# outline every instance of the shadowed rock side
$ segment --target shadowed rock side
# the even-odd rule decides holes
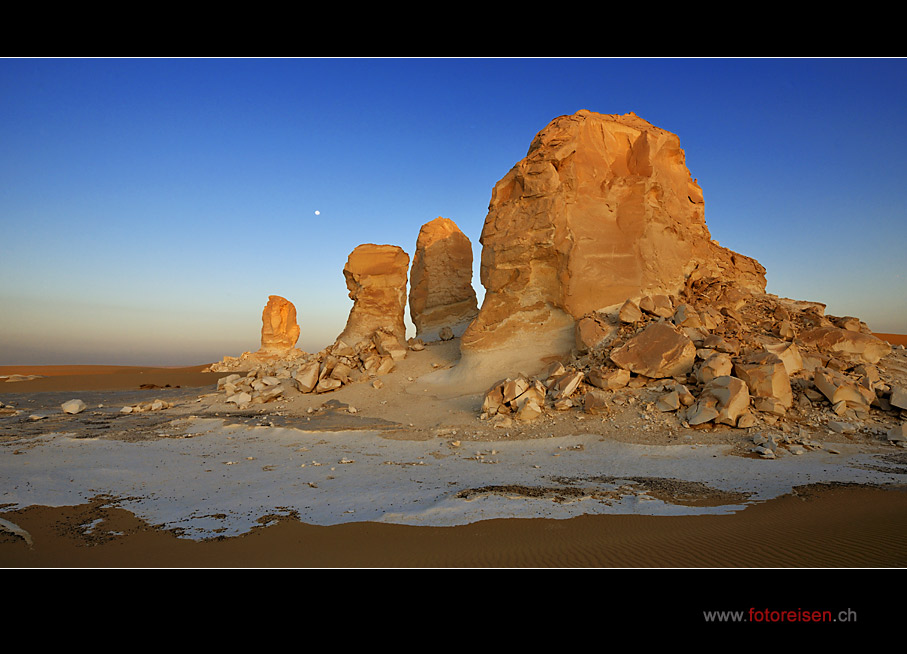
[[[355,248],[349,257],[343,271],[349,291],[349,296],[354,302],[345,328],[337,340],[349,344],[354,344],[370,339],[377,329],[393,335],[403,344],[406,340],[404,318],[409,257],[400,247],[393,245],[364,244]]]
[[[258,354],[266,356],[272,355],[279,356],[284,355],[294,349],[300,335],[300,328],[297,323],[295,306],[283,297],[271,295],[263,310],[262,315],[261,346]]]
[[[482,235],[481,281],[487,290],[481,311],[462,336],[460,365],[448,375],[455,385],[483,386],[503,372],[533,374],[549,360],[569,354],[576,345],[575,322],[593,312],[644,295],[675,294],[696,278],[719,278],[762,293],[765,288],[765,269],[756,261],[716,245],[705,224],[702,190],[690,175],[678,137],[634,115],[602,115],[583,110],[573,115],[558,117],[535,137],[526,155],[494,188]]]
[[[473,258],[471,242],[452,220],[439,217],[422,226],[419,234],[410,277],[410,292],[409,299],[411,319],[417,330],[416,337],[426,341],[430,341],[461,336],[478,313],[477,299],[472,284],[472,268]]]

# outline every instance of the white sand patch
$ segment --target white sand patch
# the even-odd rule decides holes
[[[800,485],[823,482],[903,483],[902,473],[872,469],[873,456],[842,445],[840,455],[820,451],[768,460],[727,455],[727,448],[718,446],[646,446],[615,442],[593,435],[489,443],[464,440],[454,447],[450,438],[415,441],[390,440],[375,432],[316,433],[284,428],[225,426],[217,419],[187,420],[184,437],[132,442],[104,439],[78,439],[66,434],[49,434],[28,450],[7,445],[0,450],[0,502],[7,510],[33,505],[61,506],[81,503],[101,494],[121,499],[117,504],[157,526],[179,530],[183,537],[198,539],[243,534],[261,523],[258,519],[270,515],[297,515],[302,522],[323,525],[367,521],[430,526],[458,525],[493,518],[567,518],[584,514],[690,515],[739,511],[750,502],[772,499]],[[701,482],[717,493],[749,493],[748,499],[698,507],[656,498],[638,478]],[[535,498],[519,490],[549,489]]]

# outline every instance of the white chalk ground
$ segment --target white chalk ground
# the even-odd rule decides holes
[[[180,530],[182,537],[195,539],[238,535],[264,523],[259,518],[296,513],[303,522],[320,525],[367,521],[429,526],[458,525],[491,518],[567,518],[583,514],[688,515],[740,511],[746,504],[698,507],[666,503],[647,494],[626,477],[665,478],[701,482],[716,490],[752,493],[747,502],[764,501],[789,492],[795,486],[823,482],[898,484],[906,480],[896,467],[887,469],[875,455],[855,446],[839,445],[840,455],[818,450],[771,460],[728,455],[723,447],[684,445],[664,447],[621,444],[592,435],[488,443],[463,440],[457,448],[451,445],[456,436],[423,441],[390,440],[375,432],[324,433],[285,428],[226,426],[219,420],[192,418],[183,423],[185,437],[136,442],[78,438],[62,432],[5,444],[0,451],[0,505],[5,511],[33,505],[63,506],[82,503],[103,494],[117,499],[117,505],[160,527]],[[558,478],[574,478],[573,487],[591,488],[589,496],[571,501],[480,493],[469,500],[456,496],[459,491],[493,485],[565,488]],[[605,484],[593,477],[617,477]],[[616,490],[603,499],[601,493]]]

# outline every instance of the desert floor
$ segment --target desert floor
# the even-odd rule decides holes
[[[643,413],[630,396],[609,416],[586,416],[578,412],[550,415],[528,424],[499,428],[479,419],[480,394],[439,400],[419,378],[456,363],[458,348],[454,340],[410,353],[378,390],[363,382],[327,394],[301,394],[241,411],[225,403],[215,384],[226,373],[201,373],[203,366],[176,369],[98,366],[0,367],[0,375],[35,374],[41,378],[1,383],[0,434],[0,566],[7,568],[766,568],[903,568],[907,560],[907,452],[880,439],[829,432],[822,435],[823,449],[767,461],[751,453],[753,431],[716,427],[689,430]],[[158,398],[174,405],[159,411],[125,414],[119,409]],[[78,415],[63,414],[59,405],[77,397],[89,407]]]

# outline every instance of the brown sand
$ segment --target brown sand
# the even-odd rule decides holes
[[[169,533],[150,528],[126,510],[86,505],[59,508],[33,507],[2,514],[31,534],[34,543],[30,548],[21,538],[0,532],[0,563],[5,567],[141,567],[255,567],[417,568],[490,567],[730,568],[735,567],[767,568],[904,567],[907,561],[907,491],[833,485],[800,488],[795,494],[752,506],[735,515],[668,517],[640,516],[583,516],[565,520],[535,519],[498,519],[454,527],[418,527],[372,523],[355,523],[327,527],[302,524],[289,518],[239,537],[201,542],[179,539]],[[100,518],[104,522],[87,533],[84,526]]]
[[[907,346],[907,335],[901,334],[873,333],[878,337],[886,341],[892,345],[900,345]]]
[[[122,390],[157,387],[199,387],[215,384],[222,374],[201,372],[208,364],[195,366],[171,368],[127,366],[89,365],[26,366],[0,366],[0,376],[19,375],[41,375],[42,378],[11,382],[0,380],[0,393],[24,393],[56,391],[103,390]]]

